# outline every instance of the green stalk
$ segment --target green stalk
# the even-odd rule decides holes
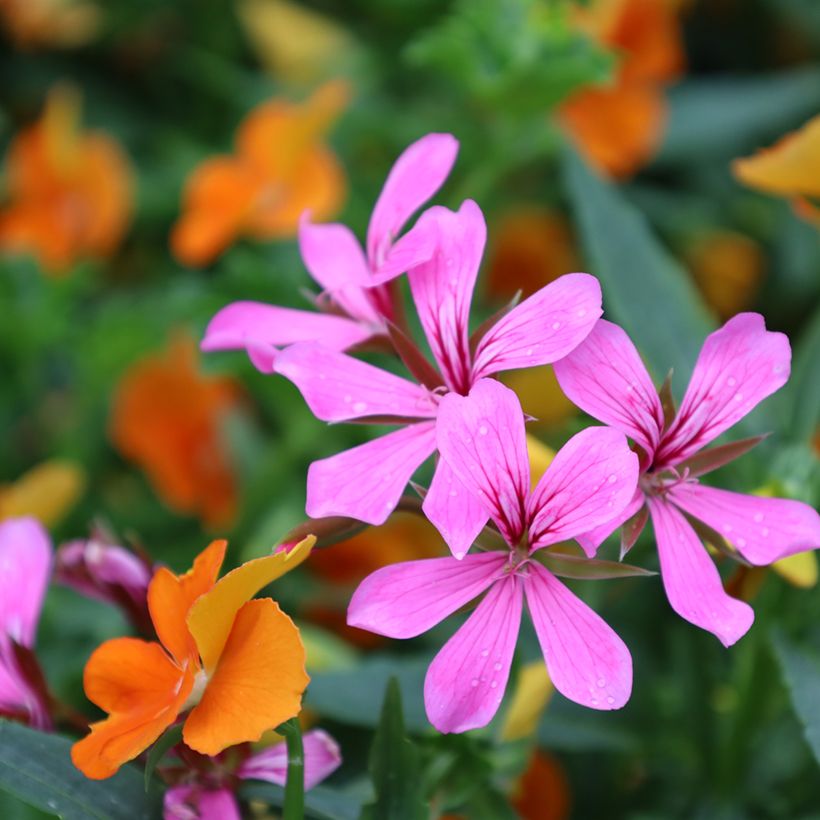
[[[288,764],[283,813],[283,820],[304,820],[304,757],[301,727],[296,717],[279,726],[277,731],[285,736],[288,756]]]

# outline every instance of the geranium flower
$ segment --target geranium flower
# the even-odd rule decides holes
[[[368,229],[366,252],[348,227],[340,224],[312,224],[309,213],[302,216],[299,228],[300,251],[309,273],[324,291],[317,301],[318,313],[253,302],[237,302],[223,308],[210,322],[201,345],[202,350],[245,349],[256,367],[270,374],[278,347],[300,341],[319,340],[328,347],[344,350],[387,332],[386,321],[396,319],[392,295],[386,281],[429,258],[432,252],[430,238],[422,223],[396,239],[411,216],[438,191],[450,172],[458,150],[458,142],[450,134],[428,134],[405,149],[392,168],[372,212]]]
[[[225,553],[226,541],[215,541],[196,559],[190,572],[178,577],[163,567],[155,573],[148,590],[148,605],[159,643],[123,637],[106,642],[91,655],[84,672],[84,688],[89,699],[110,715],[107,719],[91,725],[91,733],[72,747],[72,761],[89,779],[104,779],[114,774],[123,764],[143,752],[184,713],[183,743],[200,754],[215,755],[234,744],[259,740],[264,732],[297,715],[309,679],[305,671],[305,653],[297,628],[272,599],[250,599],[263,587],[304,561],[315,539],[308,537],[288,552],[283,551],[250,561],[216,581]]]
[[[41,673],[33,653],[36,630],[48,583],[51,567],[51,545],[49,537],[42,525],[33,517],[11,518],[0,524],[0,716],[20,720],[38,729],[50,729],[52,724],[48,699]]]
[[[424,693],[428,719],[441,732],[460,732],[486,725],[496,713],[506,688],[525,597],[553,685],[566,697],[587,707],[606,710],[622,707],[631,693],[632,667],[628,650],[615,632],[538,561],[538,551],[599,526],[627,504],[634,494],[638,473],[638,457],[628,449],[625,435],[609,428],[589,428],[574,436],[557,454],[532,492],[522,409],[514,393],[494,380],[482,379],[466,397],[451,392],[441,401],[437,436],[439,449],[450,470],[493,520],[510,549],[468,555],[459,560],[450,557],[395,564],[373,573],[359,586],[349,605],[348,624],[394,638],[412,638],[426,631],[487,590],[485,598],[434,659],[427,672]],[[450,502],[457,509],[458,497]]]
[[[261,780],[284,786],[287,779],[288,756],[285,742],[280,742],[253,754],[242,753],[238,767],[227,767],[222,757],[214,759],[212,768],[199,765],[195,770],[182,773],[183,783],[167,790],[164,797],[164,820],[241,820],[241,814],[234,793],[241,780]],[[303,735],[304,773],[304,789],[309,790],[329,776],[342,763],[338,745],[332,737],[318,728]]]
[[[405,424],[401,429],[339,454],[313,463],[308,471],[307,512],[311,517],[348,516],[376,525],[383,523],[395,507],[411,475],[436,449],[435,423],[443,393],[453,392],[466,395],[477,381],[496,372],[547,364],[567,355],[589,332],[601,313],[601,289],[595,277],[580,273],[566,275],[549,284],[496,321],[474,345],[470,341],[468,328],[470,305],[486,237],[486,228],[480,208],[468,199],[457,213],[438,207],[430,208],[418,221],[435,230],[436,243],[433,258],[409,271],[409,283],[421,323],[439,369],[435,370],[420,353],[416,355],[417,374],[425,383],[414,383],[317,343],[296,344],[281,352],[274,368],[296,384],[312,411],[320,419],[333,422],[360,419]],[[440,460],[424,503],[424,513],[442,531],[455,555],[464,555],[488,518],[484,507],[472,501],[448,465]]]
[[[812,200],[820,196],[820,118],[818,114],[796,131],[783,137],[774,146],[759,151],[753,156],[735,160],[732,165],[733,174],[745,185],[767,193],[787,197],[791,200],[796,213],[820,227],[820,210]]]
[[[676,10],[666,0],[594,0],[587,9],[578,7],[574,10],[578,27],[600,43],[617,51],[619,62],[612,85],[606,87],[586,87],[570,97],[559,109],[560,120],[588,160],[598,168],[615,177],[629,177],[650,158],[660,142],[667,111],[663,86],[678,77],[684,66],[682,36]]]
[[[231,378],[205,377],[199,372],[195,343],[190,337],[179,335],[174,338],[166,352],[143,358],[130,367],[116,387],[112,402],[110,434],[113,443],[122,455],[145,470],[156,492],[172,510],[199,515],[210,527],[226,526],[235,516],[237,492],[235,472],[222,429],[223,422],[239,403],[239,387]]]
[[[555,365],[556,374],[564,391],[584,411],[630,436],[642,451],[642,472],[638,492],[622,514],[579,541],[594,550],[609,534],[628,521],[622,536],[622,550],[630,548],[651,516],[655,532],[664,587],[672,608],[688,621],[715,634],[728,647],[749,631],[754,616],[750,606],[725,594],[719,574],[691,521],[701,522],[718,535],[709,541],[724,539],[751,564],[767,564],[785,556],[820,546],[820,517],[810,506],[796,501],[741,494],[700,484],[699,477],[745,453],[759,438],[700,451],[749,413],[758,403],[787,383],[792,352],[784,334],[766,331],[762,315],[743,312],[706,338],[682,403],[675,417],[666,419],[661,400],[631,340],[621,328],[603,320],[571,355]]]
[[[79,260],[89,258],[108,258],[116,251],[130,221],[132,205],[132,179],[129,164],[119,144],[105,133],[80,131],[80,102],[77,93],[61,85],[50,93],[41,119],[18,135],[12,142],[6,161],[9,205],[0,212],[0,247],[9,251],[33,253],[46,273],[63,274]]]
[[[235,155],[212,157],[195,169],[186,183],[181,214],[171,234],[171,249],[179,261],[193,267],[209,264],[240,237],[266,240],[291,237],[295,234],[300,216],[305,209],[311,209],[324,218],[335,214],[342,205],[346,190],[344,174],[336,158],[321,140],[349,99],[349,90],[345,82],[337,81],[323,85],[303,104],[295,104],[283,99],[274,99],[255,108],[237,128]]]

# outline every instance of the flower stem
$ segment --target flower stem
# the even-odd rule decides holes
[[[285,736],[288,756],[288,764],[283,815],[283,820],[303,820],[304,814],[304,758],[301,727],[297,718],[293,718],[280,726],[277,731]]]

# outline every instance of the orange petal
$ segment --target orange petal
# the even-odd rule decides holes
[[[736,177],[746,185],[766,192],[788,196],[820,196],[820,114],[796,131],[780,139],[773,147],[759,151],[755,156],[735,160],[732,169]]]
[[[302,695],[309,681],[305,668],[305,653],[297,628],[270,598],[246,602],[237,613],[216,670],[208,683],[201,701],[192,711],[185,723],[183,737],[186,744],[192,749],[206,755],[215,755],[232,744],[258,741],[264,732],[297,715],[300,709]]]
[[[148,705],[167,702],[175,691],[182,673],[158,643],[126,637],[111,640],[104,643],[93,652],[84,670],[84,687],[87,698],[108,713],[123,713],[137,711]]]
[[[193,171],[187,182],[183,199],[183,211],[173,230],[171,237],[171,247],[174,254],[183,264],[195,267],[208,264],[221,254],[240,234],[243,225],[259,193],[261,180],[251,165],[232,157],[215,157],[205,162]]]
[[[188,629],[193,637],[206,671],[210,676],[216,667],[234,625],[234,619],[241,607],[265,586],[296,567],[306,559],[316,540],[314,536],[308,536],[287,552],[282,551],[247,562],[227,574],[192,606],[187,618]]]
[[[184,575],[177,576],[166,568],[161,568],[156,572],[149,585],[148,592],[149,611],[160,641],[176,660],[181,663],[197,655],[196,646],[186,624],[186,618],[194,603],[213,587],[224,559],[227,542],[223,540],[213,541],[195,560],[192,569]]]
[[[601,170],[616,177],[625,177],[632,174],[651,157],[659,144],[666,116],[666,103],[661,91],[651,86],[629,84],[616,86],[610,89],[587,89],[574,96],[560,107],[560,116],[565,126],[589,161]]]
[[[193,686],[193,672],[188,668],[177,681],[179,687],[177,691],[171,690],[165,705],[159,708],[156,702],[127,713],[116,714],[103,721],[90,725],[91,732],[87,737],[73,745],[71,755],[74,765],[90,779],[102,779],[112,776],[126,762],[133,759],[147,749],[175,721],[180,710],[190,694]]]
[[[511,802],[515,810],[523,820],[567,820],[570,816],[571,798],[568,779],[557,758],[536,748],[528,767],[521,779]]]

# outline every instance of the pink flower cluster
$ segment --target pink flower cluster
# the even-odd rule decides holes
[[[437,453],[433,479],[424,493],[423,512],[441,533],[453,556],[386,566],[365,579],[349,603],[349,624],[395,638],[416,637],[483,594],[483,599],[431,663],[424,685],[428,719],[443,733],[485,726],[497,712],[507,683],[525,601],[554,686],[569,699],[595,709],[616,709],[626,704],[632,689],[632,659],[620,637],[557,578],[544,557],[553,545],[575,538],[590,560],[607,536],[622,527],[622,555],[652,519],[666,594],[676,613],[731,645],[752,626],[752,608],[728,595],[698,532],[707,532],[754,565],[820,546],[820,515],[797,501],[749,496],[705,486],[699,478],[748,450],[757,439],[702,450],[788,380],[791,350],[784,334],[768,332],[759,314],[740,314],[706,339],[678,413],[665,407],[626,332],[602,318],[601,288],[594,276],[570,272],[470,333],[471,303],[486,239],[486,224],[477,204],[467,199],[456,212],[433,205],[400,237],[407,222],[442,186],[455,160],[458,145],[451,135],[431,134],[411,145],[397,161],[374,208],[364,252],[346,226],[302,223],[299,238],[305,266],[324,291],[316,298],[317,313],[246,302],[229,305],[212,319],[202,344],[204,350],[244,348],[260,371],[283,375],[297,386],[314,415],[327,422],[365,421],[397,428],[367,443],[311,464],[307,484],[307,514],[314,518],[341,516],[379,526],[394,511],[415,471]],[[523,412],[516,396],[494,378],[499,372],[553,363],[561,388],[576,405],[607,426],[584,429],[565,444],[532,490]],[[376,342],[390,346],[409,372],[406,378],[352,356],[351,351]],[[433,363],[410,336],[395,279],[404,274]]]

